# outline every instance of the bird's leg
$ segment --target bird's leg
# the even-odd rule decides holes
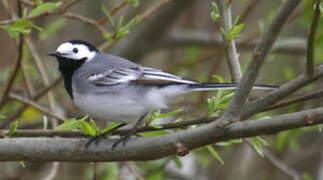
[[[98,143],[102,138],[106,138],[108,134],[109,135],[110,135],[118,129],[126,125],[127,124],[121,124],[117,125],[116,127],[114,127],[108,131],[101,134],[97,136],[91,137],[85,145],[85,148],[87,148],[94,142],[95,144],[99,144]]]
[[[145,118],[147,114],[146,112],[145,114],[140,117],[140,118],[135,124],[129,133],[128,133],[123,136],[112,145],[112,149],[114,149],[118,144],[122,143],[124,146],[125,144],[129,139],[131,136],[136,134],[136,131],[137,129]]]

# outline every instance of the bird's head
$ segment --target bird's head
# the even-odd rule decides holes
[[[89,61],[94,58],[94,57],[99,51],[92,45],[84,41],[78,40],[72,40],[63,43],[59,45],[55,52],[49,52],[48,55],[56,57],[57,59],[61,59],[66,61],[70,60],[71,61]]]
[[[85,62],[87,62],[93,59],[99,51],[98,49],[97,49],[92,45],[84,41],[78,40],[70,40],[59,45],[56,51],[50,52],[49,51],[48,55],[56,57],[58,61],[60,71],[64,74],[72,72],[78,68]]]

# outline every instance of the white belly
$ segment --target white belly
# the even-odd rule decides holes
[[[177,90],[175,85],[174,88],[163,89],[157,88],[151,88],[151,90],[145,93],[140,95],[142,97],[136,97],[126,96],[130,94],[128,94],[120,93],[124,95],[122,96],[105,94],[101,95],[95,95],[77,94],[79,93],[74,94],[74,102],[79,109],[97,119],[100,120],[111,122],[134,123],[139,120],[141,116],[148,112],[162,109],[167,107],[167,101],[173,99],[178,95]]]
[[[144,114],[146,113],[146,109],[135,101],[131,99],[127,99],[120,97],[110,96],[112,97],[103,96],[105,97],[97,97],[99,96],[94,97],[90,95],[85,95],[81,96],[75,96],[74,101],[77,107],[85,113],[90,115],[99,120],[111,122],[134,123]]]

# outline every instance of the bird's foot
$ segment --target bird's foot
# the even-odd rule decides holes
[[[91,137],[87,142],[85,145],[85,148],[88,148],[91,144],[95,143],[96,146],[100,141],[100,140],[105,139],[110,136],[111,136],[113,132],[114,132],[118,129],[124,126],[126,124],[119,124],[119,125],[104,133],[97,136]]]
[[[127,143],[132,135],[134,135],[136,134],[131,132],[123,136],[119,139],[112,145],[112,149],[116,148],[121,142],[123,146]]]
[[[105,139],[106,139],[108,135],[111,135],[111,133],[107,134],[106,133],[96,136],[90,138],[85,145],[85,148],[88,148],[91,144],[95,143],[96,146],[98,144],[100,140]]]

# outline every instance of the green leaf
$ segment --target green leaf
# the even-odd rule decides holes
[[[265,140],[258,136],[250,138],[249,139],[252,145],[258,154],[262,156],[263,158],[264,156],[264,146],[268,146],[269,145]]]
[[[113,17],[112,16],[106,7],[107,6],[102,6],[101,8],[107,19],[113,28],[115,26],[114,23]]]
[[[34,16],[38,15],[47,11],[50,11],[55,9],[62,5],[62,2],[49,2],[41,4],[40,5],[30,11],[29,16]]]
[[[16,132],[18,127],[18,121],[16,121],[9,126],[9,131],[8,135],[9,137],[13,136]]]
[[[109,40],[113,39],[113,35],[112,34],[108,32],[104,32],[102,35],[104,39]]]
[[[118,23],[116,27],[116,33],[115,37],[117,40],[122,38],[131,32],[131,31],[134,27],[139,21],[139,16],[136,16],[130,20],[127,24],[123,25],[124,23],[124,16],[121,16],[119,19]]]
[[[43,119],[43,128],[45,131],[48,127],[48,120],[47,116],[44,116]]]
[[[159,131],[154,131],[146,132],[138,133],[141,135],[146,137],[159,136],[169,134],[170,132],[166,130],[157,130]]]
[[[114,122],[108,125],[108,126],[103,129],[102,133],[105,133],[116,127],[120,125],[122,123]]]
[[[95,136],[99,134],[99,132],[98,132],[96,127],[93,123],[85,121],[86,120],[81,120],[80,123],[80,129],[86,134],[91,136]]]
[[[133,7],[137,8],[140,4],[140,0],[126,0],[127,3],[132,5]]]
[[[0,26],[0,28],[1,28],[7,31],[12,38],[17,38],[19,34],[29,34],[31,32],[30,28],[33,28],[37,30],[41,31],[42,29],[31,22],[32,21],[27,20],[21,19],[15,22],[15,23],[3,26]]]
[[[234,26],[228,31],[224,30],[226,29],[220,28],[220,30],[224,36],[227,40],[231,40],[236,39],[238,35],[244,27],[244,24],[239,24]]]
[[[24,168],[26,168],[26,162],[24,161],[19,161],[19,164]]]
[[[234,139],[232,140],[221,142],[216,143],[216,145],[221,146],[227,146],[237,144],[241,144],[242,143],[242,139]]]
[[[231,35],[234,40],[239,32],[240,34],[240,31],[244,28],[244,24],[239,24],[235,26],[230,30],[230,35]]]
[[[81,121],[74,119],[70,119],[65,122],[61,124],[54,129],[58,130],[74,130],[79,128],[81,123]]]
[[[209,145],[205,147],[207,148],[207,149],[210,153],[216,160],[220,162],[220,164],[224,165],[224,161],[223,160],[217,152],[213,147],[212,145]]]
[[[5,119],[7,117],[1,114],[0,115],[0,119]]]
[[[221,18],[220,12],[218,6],[216,2],[211,2],[211,12],[210,16],[213,21],[216,22],[220,20]]]

